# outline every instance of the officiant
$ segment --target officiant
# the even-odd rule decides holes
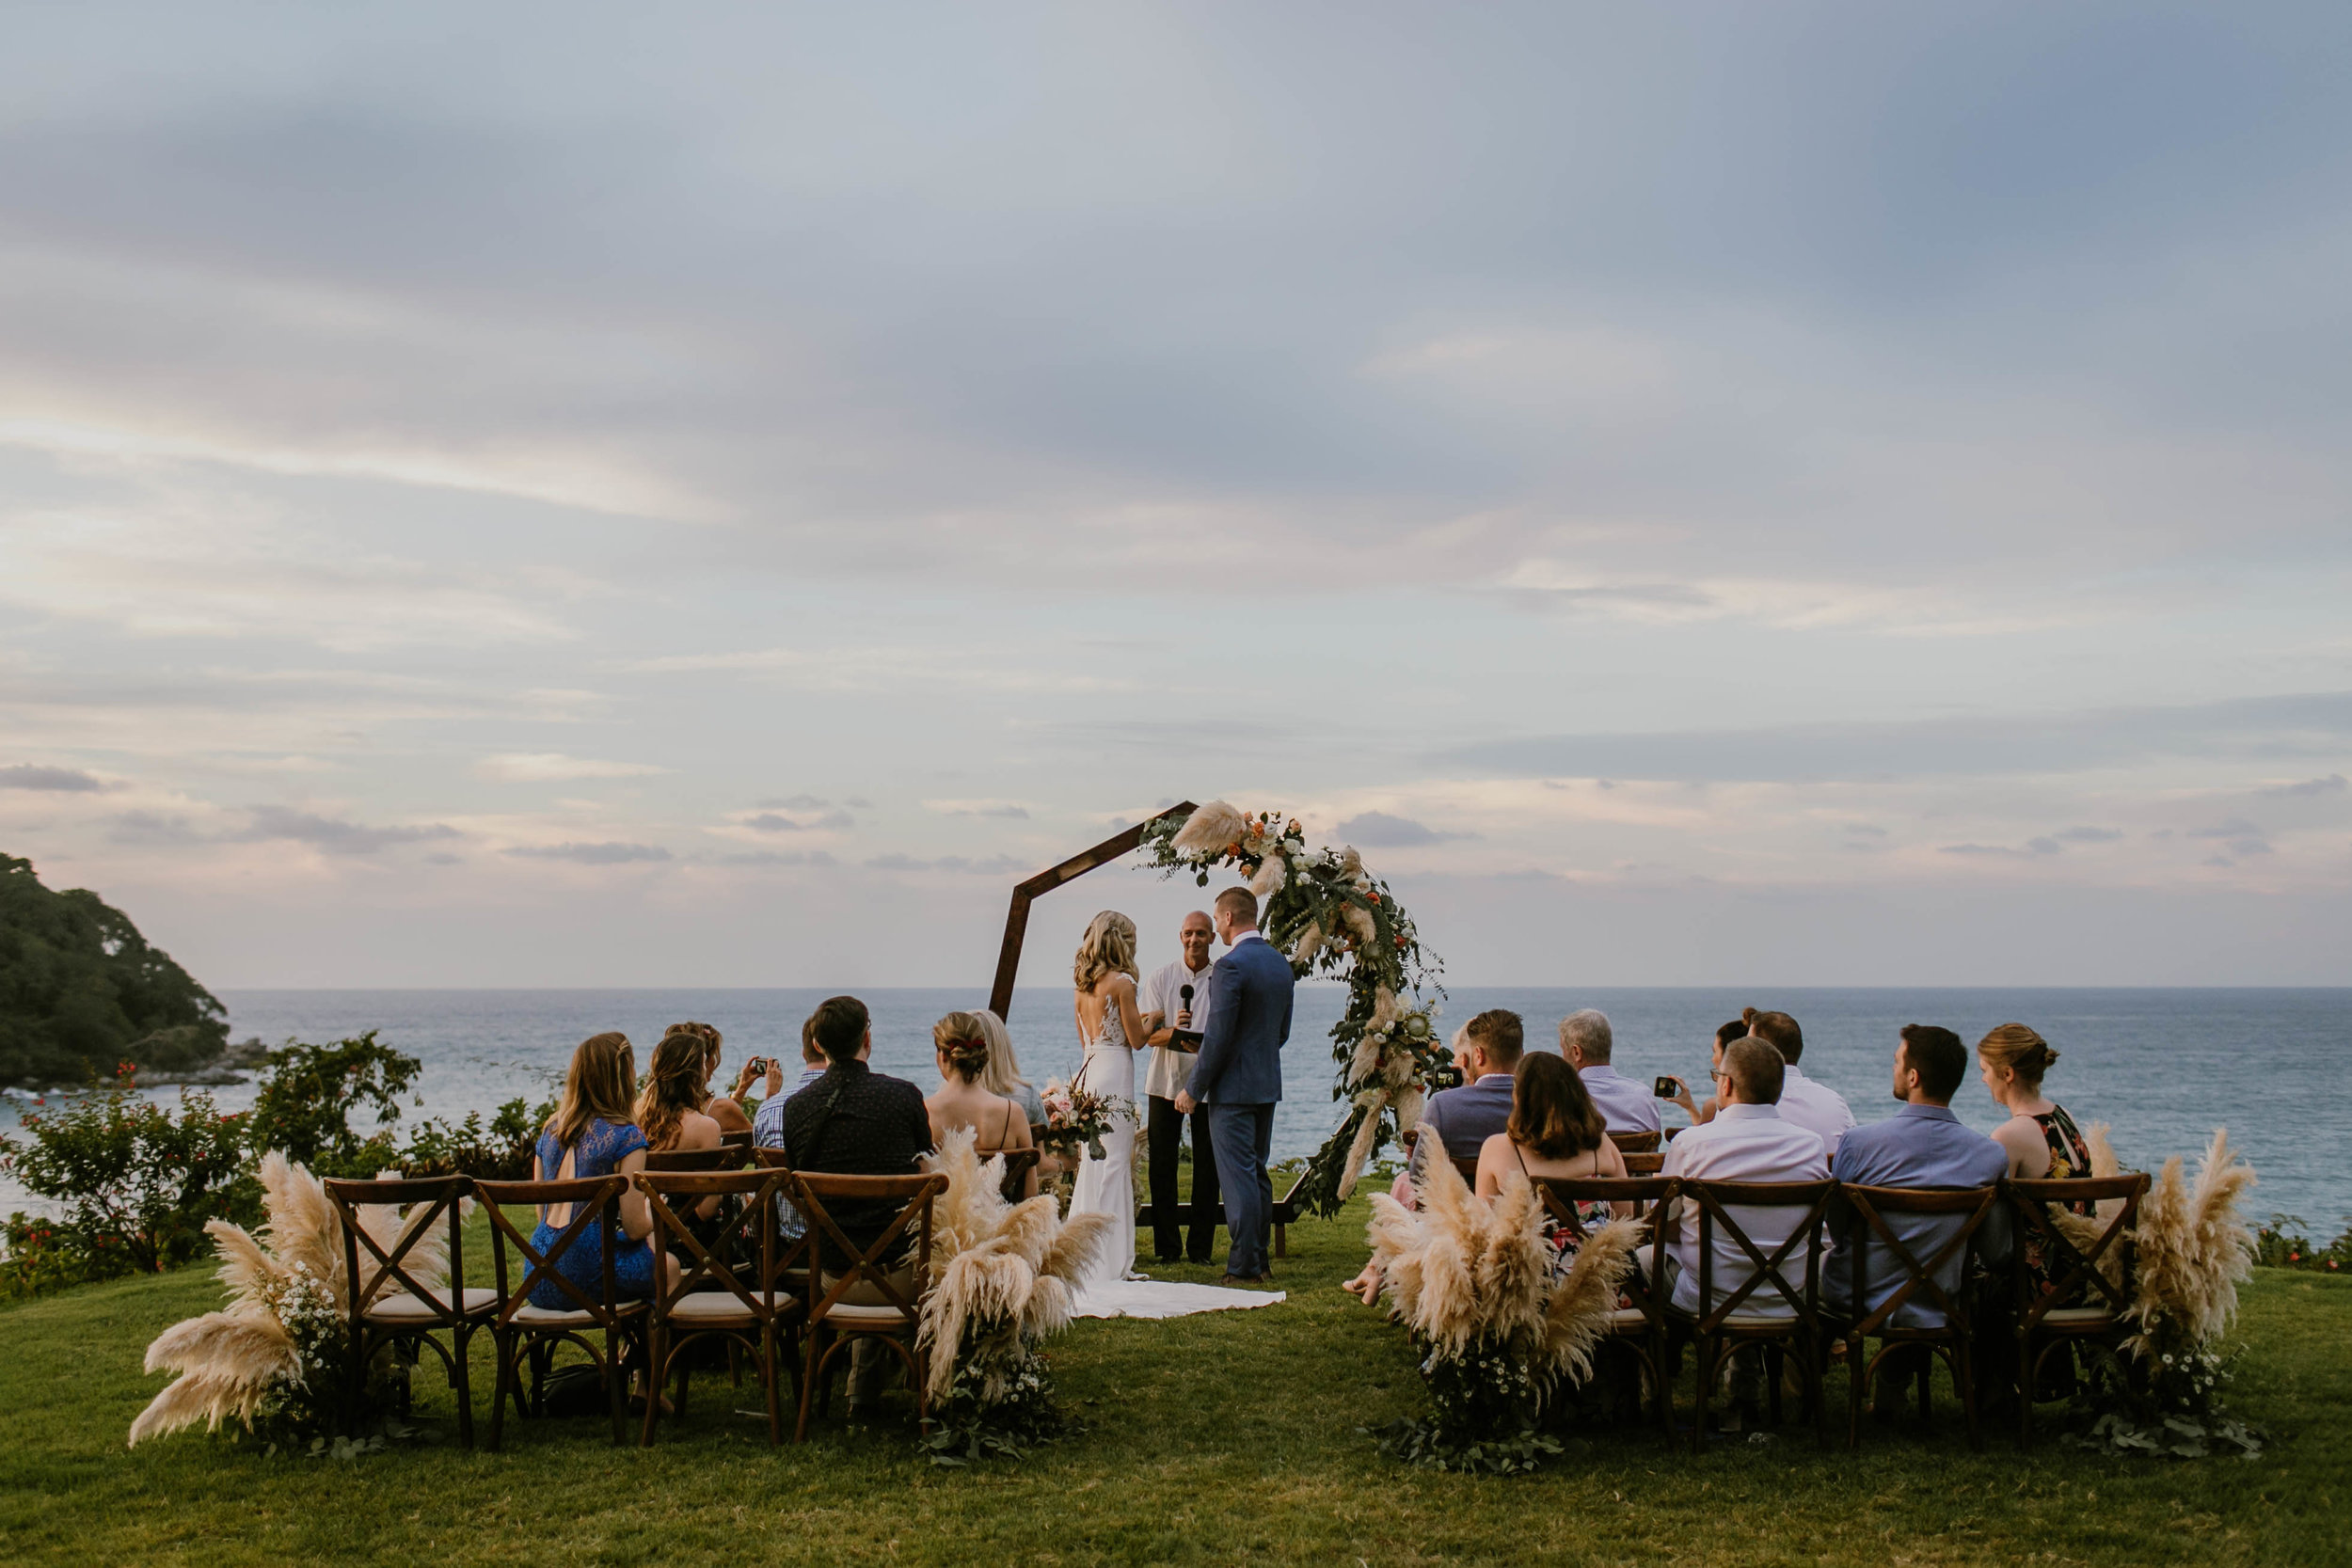
[[[1146,1078],[1149,1186],[1158,1262],[1210,1262],[1222,1210],[1216,1164],[1213,1156],[1208,1106],[1197,1106],[1187,1118],[1176,1109],[1175,1097],[1185,1089],[1207,1015],[1214,927],[1206,912],[1186,914],[1178,931],[1182,957],[1152,974],[1136,1000],[1152,1057]],[[1179,1223],[1179,1165],[1184,1128],[1189,1119],[1193,1140],[1190,1242],[1183,1248]]]

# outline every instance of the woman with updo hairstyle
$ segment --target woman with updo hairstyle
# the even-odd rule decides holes
[[[2047,1070],[2059,1055],[2037,1032],[2025,1024],[2010,1022],[1986,1034],[1977,1047],[1982,1079],[1994,1101],[2010,1112],[2010,1119],[1991,1134],[2010,1155],[2010,1177],[2032,1180],[2061,1180],[2090,1176],[2090,1158],[2087,1144],[2069,1113],[2043,1094],[2042,1084]]]
[[[700,1097],[696,1109],[715,1121],[723,1133],[748,1132],[754,1123],[739,1102],[763,1064],[755,1056],[746,1060],[731,1095],[715,1095],[709,1085],[722,1061],[723,1035],[714,1025],[688,1020],[669,1026],[664,1037],[683,1035],[694,1037],[703,1044],[704,1055],[699,1083]]]
[[[969,1129],[976,1132],[975,1149],[982,1157],[1032,1146],[1027,1112],[1014,1100],[990,1091],[984,1082],[992,1052],[988,1033],[979,1016],[959,1010],[946,1015],[934,1025],[933,1037],[941,1085],[925,1102],[934,1147],[942,1143],[948,1132]],[[1034,1196],[1036,1175],[1033,1166],[1025,1176],[1021,1196]]]

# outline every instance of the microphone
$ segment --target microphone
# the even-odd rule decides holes
[[[1194,987],[1189,984],[1180,986],[1180,1000],[1185,1010],[1189,1010],[1195,993]]]

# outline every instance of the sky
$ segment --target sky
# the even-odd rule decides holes
[[[986,984],[1011,882],[1180,798],[1280,811],[1366,854],[1459,984],[2118,985],[2352,984],[2352,13],[2334,6],[599,6],[16,8],[0,62],[0,849],[106,896],[213,987]],[[1022,980],[1049,984],[1094,909],[1134,912],[1156,962],[1197,890],[1113,869],[1040,903]]]

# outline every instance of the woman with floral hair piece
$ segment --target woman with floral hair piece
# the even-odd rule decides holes
[[[983,1157],[1032,1146],[1027,1114],[1015,1100],[991,1092],[984,1084],[991,1050],[987,1032],[977,1014],[959,1011],[945,1015],[933,1028],[935,1056],[942,1082],[925,1102],[934,1145],[944,1147],[947,1132],[969,1129],[976,1132],[975,1154]],[[1025,1175],[1020,1196],[1035,1196],[1037,1175],[1033,1166]]]

